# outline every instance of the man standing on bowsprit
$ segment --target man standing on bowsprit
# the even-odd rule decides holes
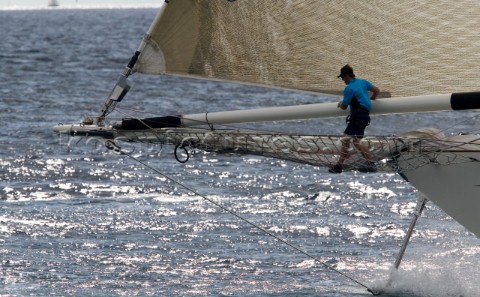
[[[365,129],[370,123],[371,100],[375,100],[381,90],[367,80],[356,78],[352,67],[348,64],[341,68],[338,78],[342,78],[346,85],[344,92],[343,98],[338,104],[338,108],[345,110],[350,105],[350,114],[347,118],[347,126],[344,132],[345,136],[351,136],[342,140],[342,145],[340,157],[337,164],[332,167],[328,172],[335,173],[341,173],[343,170],[343,163],[348,157],[348,149],[352,140],[354,146],[358,149],[367,161],[367,166],[358,170],[364,172],[376,172],[376,167],[369,148],[359,142],[363,138]],[[372,93],[371,97],[369,92]]]

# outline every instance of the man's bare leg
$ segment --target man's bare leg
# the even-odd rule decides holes
[[[349,138],[345,138],[341,140],[342,144],[341,150],[340,153],[340,157],[337,163],[339,164],[343,164],[345,160],[349,158],[348,150],[350,146],[350,143],[351,139]]]
[[[354,146],[360,151],[362,155],[367,161],[372,162],[373,162],[373,158],[371,153],[367,146],[364,145],[360,143],[360,139],[356,138],[353,141]]]
[[[330,173],[341,173],[343,170],[343,164],[346,159],[348,159],[349,155],[348,151],[350,144],[351,138],[345,138],[341,139],[342,146],[340,150],[340,157],[337,163],[331,168],[329,170]]]
[[[355,139],[353,142],[354,146],[360,151],[363,156],[367,161],[367,165],[358,169],[361,172],[377,172],[376,164],[374,163],[373,159],[372,154],[367,146],[363,145],[360,143],[360,139]]]
[[[364,172],[376,172],[375,164],[373,160],[373,156],[368,147],[360,143],[360,138],[353,138],[353,144],[357,150],[361,153],[363,157],[367,160],[368,164],[365,168],[360,168],[359,171]],[[336,165],[329,170],[329,172],[334,173],[341,173],[343,170],[343,162],[350,157],[348,151],[350,144],[351,138],[344,139],[342,141],[342,145],[340,153],[340,157]]]

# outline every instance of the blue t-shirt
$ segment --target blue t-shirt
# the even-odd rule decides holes
[[[366,109],[370,111],[372,106],[370,96],[368,92],[374,88],[373,84],[366,80],[362,79],[358,79],[354,78],[348,84],[345,88],[343,97],[342,104],[346,106],[350,105],[350,110],[352,110],[352,102],[353,98],[356,98],[359,104]]]

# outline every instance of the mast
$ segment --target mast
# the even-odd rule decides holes
[[[168,4],[169,0],[165,0],[155,18],[141,42],[138,48],[121,74],[118,79],[110,94],[104,104],[101,111],[96,119],[96,124],[99,126],[104,126],[104,120],[107,114],[111,112],[114,109],[115,105],[123,99],[131,87],[131,85],[128,80],[128,78],[131,74],[140,55],[143,51],[147,44],[151,36],[153,30],[160,20]],[[84,123],[89,125],[92,121],[89,119],[85,119]]]

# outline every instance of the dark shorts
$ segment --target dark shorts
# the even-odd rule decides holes
[[[354,112],[349,116],[347,118],[347,126],[344,132],[346,135],[353,136],[357,138],[363,138],[365,129],[369,124],[370,123],[370,119],[369,112],[365,110],[361,109]]]

